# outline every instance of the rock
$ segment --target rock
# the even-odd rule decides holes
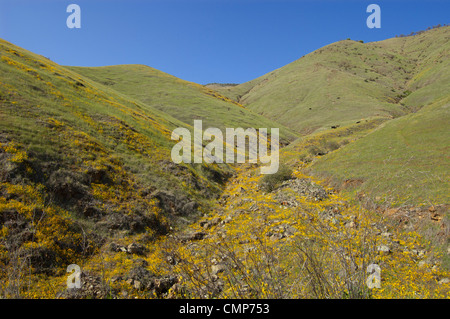
[[[437,213],[433,213],[431,217],[432,220],[436,221],[440,221],[442,218],[442,216],[441,215]]]
[[[389,247],[385,245],[382,245],[377,247],[377,251],[382,254],[386,254],[386,255],[390,253],[391,251]]]
[[[169,290],[169,292],[167,296],[166,295],[166,299],[175,299],[179,298],[184,295],[182,286],[178,283],[175,283]]]
[[[129,285],[133,285],[134,280],[130,278],[131,279],[126,280],[126,283]]]
[[[272,233],[268,232],[270,233],[269,237],[269,239],[274,240],[280,240],[286,237],[285,233],[281,232],[278,232]]]
[[[215,226],[219,224],[222,220],[220,217],[216,217],[210,220],[207,220],[200,222],[200,226],[202,226],[204,228],[208,229]]]
[[[66,289],[66,290],[57,294],[57,298],[74,299],[103,299],[109,297],[115,297],[115,291],[110,290],[109,285],[103,283],[100,276],[82,271],[80,275],[81,288]]]
[[[122,281],[122,277],[120,276],[115,276],[113,277],[112,277],[110,281],[113,283],[115,282],[119,282]]]
[[[321,201],[328,198],[328,194],[325,189],[321,186],[315,183],[310,179],[299,179],[293,178],[295,179],[288,180],[282,183],[283,184],[279,187],[279,191],[285,188],[290,188],[297,193],[301,195],[307,196],[307,197],[316,201]],[[277,198],[277,200],[284,202],[290,202],[284,198]]]
[[[385,232],[381,233],[381,236],[388,238],[390,238],[394,235],[392,233],[388,232]]]
[[[217,275],[220,273],[224,272],[226,269],[225,265],[221,263],[217,263],[219,264],[212,265],[211,269],[212,275],[216,276]]]
[[[437,283],[442,284],[446,284],[450,283],[450,279],[448,278],[444,278],[438,281],[440,282]]]
[[[142,290],[146,289],[150,289],[154,288],[154,281],[156,277],[156,276],[145,268],[141,266],[136,266],[129,271],[126,282],[128,285],[132,286],[136,289]],[[136,282],[140,282],[137,285]]]
[[[207,234],[207,233],[203,231],[199,231],[197,232],[189,233],[180,235],[179,239],[183,242],[189,241],[202,240]]]
[[[425,256],[426,251],[424,250],[420,250],[417,255],[418,255],[419,259],[420,258],[426,257]]]
[[[141,282],[137,280],[135,281],[134,281],[133,285],[136,290],[141,290],[142,286],[143,287]]]
[[[166,257],[166,261],[171,265],[176,265],[178,263],[176,259],[172,256],[170,255]]]
[[[126,250],[129,254],[131,254],[144,255],[145,247],[136,243],[132,243],[130,244],[129,244]]]
[[[345,227],[350,228],[354,228],[356,227],[356,223],[352,221],[347,223],[346,222]],[[335,220],[333,218],[334,224],[338,223],[334,221]]]
[[[175,276],[164,276],[166,277],[159,278],[154,280],[156,294],[159,296],[168,292],[171,287],[177,283],[178,283],[178,278]]]
[[[126,252],[126,247],[113,242],[114,243],[111,243],[109,247],[110,251],[115,252],[119,252],[123,251]]]
[[[230,216],[228,216],[223,220],[222,219],[221,224],[225,224],[230,222],[234,219]]]

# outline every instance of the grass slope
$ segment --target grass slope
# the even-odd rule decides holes
[[[387,122],[380,128],[353,143],[346,146],[339,150],[326,155],[312,165],[312,169],[322,175],[330,176],[337,181],[353,180],[362,182],[357,189],[377,198],[379,203],[394,205],[420,205],[449,204],[450,174],[449,154],[450,144],[448,127],[450,115],[450,95],[426,107],[415,113]]]
[[[448,52],[450,27],[442,27],[411,37],[393,39],[365,44],[349,40],[342,41],[328,45],[305,56],[294,62],[254,80],[234,87],[218,88],[217,90],[262,115],[274,119],[305,135],[335,125],[348,125],[362,119],[381,118],[391,119],[404,115],[421,107],[429,100],[445,94],[445,82],[441,79],[446,70],[442,67]],[[421,90],[416,94],[414,99],[407,94]]]
[[[241,127],[246,128],[250,127],[259,128],[280,128],[280,137],[286,143],[296,138],[296,134],[291,130],[276,122],[250,111],[238,103],[202,85],[182,80],[165,73],[144,65],[120,65],[104,67],[71,67],[69,68],[95,81],[162,111],[191,126],[194,119],[202,119],[204,128],[209,127],[217,127],[221,129]]]
[[[386,49],[397,48],[398,52],[408,56],[416,62],[414,74],[406,83],[407,95],[398,102],[412,113],[390,121],[371,134],[344,148],[319,160],[312,168],[319,172],[324,173],[338,180],[353,179],[365,182],[358,188],[375,197],[380,197],[379,201],[394,204],[449,204],[449,149],[450,145],[448,125],[449,125],[450,88],[450,27],[443,27],[412,37],[386,40],[379,43]]]
[[[167,114],[98,84],[45,58],[20,48],[0,39],[0,256],[0,282],[7,284],[10,295],[19,295],[16,279],[20,281],[20,268],[31,266],[31,272],[53,274],[65,271],[65,267],[76,260],[81,263],[87,257],[95,253],[109,238],[138,234],[150,240],[168,232],[171,226],[178,226],[197,216],[208,207],[209,201],[220,193],[223,181],[230,172],[225,166],[207,165],[174,165],[170,159],[170,152],[174,143],[170,138],[172,129],[185,124]]]

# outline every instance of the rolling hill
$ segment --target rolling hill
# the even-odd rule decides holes
[[[445,65],[448,58],[450,27],[441,27],[414,36],[390,39],[383,41],[364,44],[358,41],[346,40],[334,43],[317,50],[279,69],[275,70],[252,81],[231,87],[217,88],[218,91],[261,115],[274,119],[304,135],[339,125],[347,125],[363,119],[382,118],[389,119],[396,118],[414,111],[433,100],[447,94],[446,83],[443,77],[449,72]]]
[[[121,65],[102,67],[65,67],[0,39],[0,296],[14,297],[113,298],[187,298],[191,297],[298,298],[449,298],[449,273],[440,269],[439,257],[448,250],[449,217],[449,183],[450,27],[441,27],[416,35],[366,44],[348,39],[329,45],[248,83],[199,85],[142,65]],[[174,164],[171,160],[171,131],[180,126],[191,130],[194,119],[202,119],[205,127],[280,128],[282,143],[280,172],[262,178],[257,172],[258,165]],[[66,266],[73,263],[82,265],[84,285],[79,295],[66,292]],[[383,289],[368,291],[366,266],[376,262],[383,266]],[[395,212],[407,212],[396,220],[383,213],[395,206]],[[371,198],[372,207],[361,205],[361,198]],[[416,234],[415,230],[424,231],[429,243]],[[443,266],[450,270],[449,253]]]
[[[202,85],[182,80],[165,73],[144,65],[118,65],[120,66],[96,67],[68,67],[72,70],[108,87],[113,89],[154,108],[160,110],[185,123],[185,126],[193,126],[193,119],[202,119],[204,127],[216,127],[221,129],[242,127],[247,128],[279,128],[281,140],[285,145],[297,137],[296,133],[275,120],[270,120],[246,108],[240,104]]]
[[[333,185],[351,184],[353,192],[363,191],[380,204],[391,205],[448,204],[449,172],[448,158],[449,140],[448,136],[450,85],[450,27],[446,26],[419,33],[413,36],[395,38],[365,44],[358,41],[346,40],[331,44],[315,51],[290,64],[249,82],[234,86],[215,86],[216,90],[262,115],[273,118],[296,131],[303,136],[285,149],[285,160],[299,159],[309,162],[318,157],[308,168],[311,172],[333,181]]]
[[[56,273],[64,270],[73,258],[82,259],[96,252],[106,238],[131,234],[145,234],[151,240],[198,217],[222,191],[224,181],[231,175],[231,169],[225,165],[187,164],[176,165],[170,160],[171,149],[175,142],[171,140],[171,131],[177,127],[185,127],[186,124],[165,113],[90,80],[43,57],[1,40],[0,45],[0,223],[2,246],[0,253],[0,264],[4,265],[25,254],[36,273]]]

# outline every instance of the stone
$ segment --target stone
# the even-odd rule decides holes
[[[388,238],[390,238],[394,235],[392,233],[388,232],[385,232],[381,233],[381,236]]]
[[[128,285],[132,285],[134,281],[134,280],[130,278],[131,279],[126,280],[126,282]]]
[[[144,248],[143,246],[136,243],[133,243],[129,244],[126,250],[129,254],[133,254],[142,255],[144,254]]]
[[[442,216],[441,215],[437,213],[433,213],[431,217],[432,220],[436,221],[440,221],[442,218]]]
[[[211,270],[212,274],[215,276],[220,273],[224,272],[226,269],[225,265],[221,263],[217,263],[219,264],[212,265]]]
[[[426,261],[423,260],[419,262],[418,265],[419,268],[423,268],[429,265],[430,264]]]
[[[345,225],[345,227],[350,228],[354,228],[356,227],[356,223],[352,221],[348,223]],[[336,224],[338,222],[336,221],[332,224]],[[334,222],[334,219],[333,220]]]
[[[385,245],[381,245],[377,247],[377,251],[382,254],[386,254],[386,255],[390,253],[391,251],[389,247]]]
[[[180,236],[180,240],[183,242],[188,241],[202,240],[207,234],[208,233],[201,231],[197,231],[199,232],[196,232],[184,234]]]
[[[139,281],[135,280],[133,284],[133,285],[136,290],[140,290],[142,287],[142,283]]]

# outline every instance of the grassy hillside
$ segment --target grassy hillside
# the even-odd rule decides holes
[[[342,148],[323,157],[312,165],[312,169],[324,176],[331,176],[335,180],[342,182],[347,181],[357,181],[358,191],[363,191],[382,204],[399,205],[419,205],[448,204],[450,200],[448,191],[450,187],[450,167],[449,160],[450,151],[449,126],[450,112],[450,94],[415,113],[387,122],[381,127],[370,134]]]
[[[174,118],[137,100],[133,100],[39,56],[1,40],[0,47],[0,250],[1,283],[7,285],[11,295],[19,295],[21,277],[25,268],[36,274],[52,274],[65,272],[65,268],[75,260],[79,262],[98,252],[101,246],[111,238],[135,234],[141,236],[143,241],[151,241],[175,227],[199,216],[209,205],[209,201],[219,195],[230,170],[226,166],[204,165],[176,165],[171,162],[170,152],[174,142],[170,140],[172,128],[186,125]]]
[[[285,149],[283,158],[291,162],[298,159],[308,163],[319,157],[310,167],[311,171],[334,181],[336,185],[352,185],[351,189],[356,192],[362,191],[379,203],[399,205],[438,204],[448,203],[448,160],[449,152],[448,127],[449,119],[448,108],[450,80],[450,27],[441,27],[415,35],[366,44],[349,40],[334,43],[318,50],[288,65],[247,83],[232,87],[216,88],[223,94],[270,118],[274,118],[305,136]]]
[[[280,128],[280,136],[285,143],[296,138],[295,133],[281,124],[248,110],[240,104],[202,85],[182,80],[165,73],[143,65],[120,65],[114,66],[90,68],[84,67],[70,67],[70,69],[113,89],[173,116],[188,125],[193,125],[193,119],[202,119],[204,127],[232,128],[241,127],[246,128],[250,127],[259,128]]]
[[[398,104],[411,113],[384,123],[380,128],[358,141],[320,159],[311,167],[323,175],[332,176],[336,181],[353,180],[359,181],[357,189],[371,195],[381,203],[402,205],[433,204],[449,204],[449,140],[448,127],[450,116],[448,108],[450,104],[450,55],[450,28],[445,27],[426,32],[412,37],[392,39],[380,42],[379,47],[407,56],[415,62],[414,72],[405,85],[406,92]]]
[[[98,68],[64,67],[0,39],[0,297],[66,298],[448,298],[450,291],[450,261],[448,236],[450,228],[449,203],[449,144],[448,133],[450,94],[449,27],[444,27],[410,37],[365,44],[349,40],[332,44],[253,81],[239,85],[197,85],[142,65],[124,65]],[[194,119],[204,119],[204,127],[279,127],[284,141],[296,140],[281,150],[281,169],[274,175],[259,176],[257,165],[175,165],[171,160],[171,131],[177,127],[191,128]],[[66,266],[75,263],[82,267],[83,288],[74,292],[68,292]],[[368,265],[376,262],[382,269],[382,289],[367,289]],[[371,197],[377,204],[403,207],[387,211],[369,209],[354,198]],[[330,181],[344,189],[344,193],[323,185]]]
[[[430,100],[445,94],[445,83],[441,78],[448,70],[442,66],[448,53],[450,27],[442,27],[414,36],[364,44],[356,41],[347,40],[334,43],[313,52],[290,64],[252,81],[234,87],[218,88],[220,92],[262,115],[274,119],[303,134],[307,134],[336,125],[348,125],[362,119],[381,118],[391,119],[404,115],[421,107]],[[410,92],[417,93],[409,98]]]

